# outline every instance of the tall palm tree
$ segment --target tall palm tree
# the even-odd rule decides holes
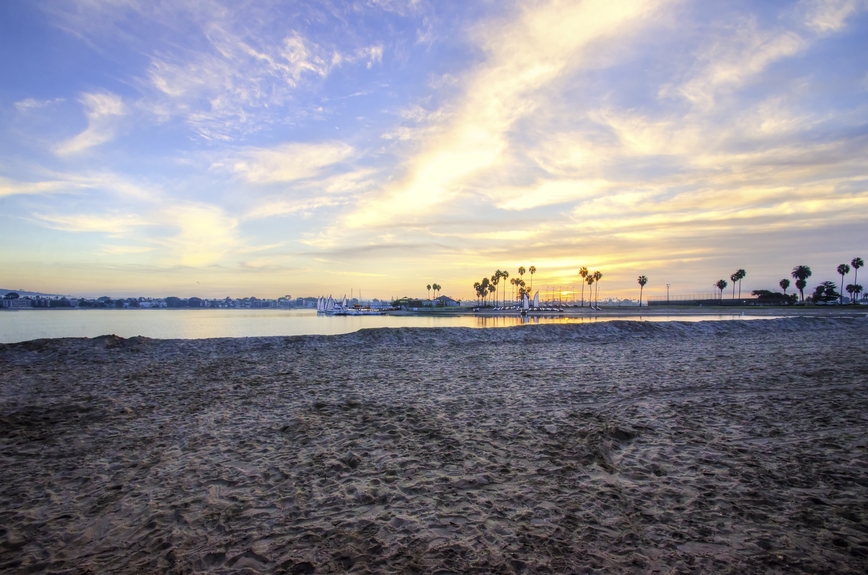
[[[586,276],[585,280],[589,287],[589,307],[594,307],[590,305],[590,299],[593,293],[592,287],[595,282],[594,275],[590,273]]]
[[[807,278],[811,277],[812,272],[809,266],[799,265],[794,267],[791,273],[792,277],[797,280],[796,285],[797,289],[799,289],[801,300],[804,304],[804,295],[803,291],[807,284],[806,282]]]
[[[739,288],[738,286],[739,300],[741,297],[741,282],[746,276],[746,272],[744,269],[740,269],[736,272],[738,275],[738,280]]]
[[[735,293],[736,283],[738,282],[739,278],[738,272],[734,272],[730,277],[730,280],[733,282],[732,286],[733,292],[732,298],[735,299]]]
[[[428,298],[430,301],[430,292],[432,287],[431,284],[428,284],[426,287],[428,291]]]
[[[853,295],[852,299],[854,304],[858,304],[858,298],[859,294],[861,294],[863,290],[863,286],[862,286],[858,284],[854,284],[852,285],[853,289]],[[848,290],[849,292],[849,288],[848,286]]]
[[[517,271],[517,272],[521,279],[523,279],[523,276],[526,272],[526,270],[524,266],[520,266]]]
[[[488,294],[491,292],[490,287],[490,282],[489,278],[483,278],[481,284],[481,288],[483,296],[483,306],[487,303]]]
[[[494,302],[494,306],[497,306],[497,287],[499,283],[501,275],[501,271],[497,270],[491,277],[491,285],[495,288],[492,290],[495,294]]]
[[[783,290],[785,296],[787,290],[790,285],[790,283],[789,279],[783,278],[779,283],[780,286]]]
[[[720,291],[720,298],[722,301],[722,292],[727,286],[728,285],[726,281],[722,279],[720,279],[715,285]]]
[[[501,276],[504,281],[503,294],[504,292],[504,304],[506,301],[506,297],[505,293],[506,287],[506,281],[509,277],[509,275],[510,275],[508,271],[505,270],[501,272]]]
[[[478,300],[481,306],[481,286],[480,282],[474,282],[473,287],[477,296]]]
[[[496,293],[496,283],[490,283],[488,287],[489,294],[490,293]],[[494,304],[496,307],[497,301],[496,303],[496,298],[495,296]]]
[[[597,285],[595,289],[595,307],[598,307],[598,292],[599,282],[603,275],[600,271],[595,271],[593,275],[595,281]]]
[[[581,307],[584,307],[584,291],[585,281],[587,277],[589,272],[588,268],[583,266],[579,269],[579,274],[582,278],[582,302]]]
[[[528,271],[530,275],[531,282],[530,283],[530,289],[532,292],[532,282],[533,276],[536,272],[537,271],[535,267],[536,266],[531,265],[528,269]]]
[[[858,269],[862,267],[864,263],[861,257],[856,257],[851,261],[851,265],[853,266],[855,274],[854,281],[854,285],[858,285]],[[853,303],[856,304],[855,300]]]
[[[837,271],[842,277],[841,289],[840,298],[840,304],[843,305],[844,278],[846,274],[850,273],[850,266],[846,264],[841,264],[837,267]]]
[[[647,284],[648,280],[646,276],[642,275],[641,274],[638,278],[638,283],[640,286],[640,294],[639,307],[642,307],[642,295],[644,287]]]

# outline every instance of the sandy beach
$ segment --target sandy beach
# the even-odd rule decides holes
[[[793,317],[784,319],[661,323],[627,321],[485,329],[375,329],[345,335],[196,340],[102,338],[42,340],[0,346],[0,573],[866,573],[868,560],[868,318]]]

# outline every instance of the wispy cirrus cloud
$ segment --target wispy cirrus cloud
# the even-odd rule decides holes
[[[232,170],[250,182],[260,184],[280,182],[288,182],[318,176],[327,168],[350,158],[354,152],[352,146],[339,142],[330,142],[314,144],[294,142],[283,144],[273,148],[264,148],[248,149],[241,154],[241,159],[231,163]]]
[[[90,148],[106,143],[115,137],[118,119],[128,113],[127,109],[120,97],[110,93],[88,93],[82,95],[80,102],[86,110],[88,125],[85,130],[72,138],[60,143],[55,149],[56,154],[63,156],[80,153]]]
[[[373,211],[367,201],[344,221],[351,227],[378,226],[397,219],[405,221],[454,199],[476,176],[508,159],[509,132],[518,121],[537,112],[553,82],[584,65],[589,45],[610,37],[622,35],[634,26],[642,27],[665,2],[642,2],[630,0],[611,1],[591,1],[575,4],[544,3],[520,8],[516,19],[477,31],[477,42],[485,54],[485,61],[469,72],[463,81],[464,91],[453,104],[431,115],[448,119],[432,129],[430,124],[420,126],[427,140],[420,151],[407,162],[407,175],[402,181],[388,186],[383,195],[373,200],[381,205]],[[399,139],[414,139],[413,132],[398,135]]]
[[[35,213],[34,217],[47,227],[59,230],[73,232],[90,232],[103,233],[115,237],[122,236],[130,232],[132,228],[153,225],[151,221],[135,213],[81,214],[49,213]]]
[[[802,0],[796,8],[797,12],[803,15],[805,24],[813,30],[822,33],[837,32],[845,26],[848,19],[859,12],[868,8],[868,4],[863,0]]]
[[[56,104],[64,102],[65,98],[57,98],[40,100],[35,98],[27,98],[14,103],[17,110],[21,113],[26,113],[36,109],[44,108]]]

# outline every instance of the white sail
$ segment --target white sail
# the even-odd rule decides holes
[[[316,308],[318,312],[323,311],[323,297],[321,296],[317,299]]]
[[[346,294],[343,298],[341,306],[342,309],[345,310],[347,309],[348,303],[346,296]]]
[[[539,292],[537,291],[534,296],[533,301],[533,308],[539,308]]]
[[[522,305],[522,309],[524,310],[528,310],[529,308],[529,299],[527,295],[528,294],[523,294]]]
[[[330,312],[334,311],[335,303],[335,302],[330,294],[326,304],[325,309],[326,312]]]

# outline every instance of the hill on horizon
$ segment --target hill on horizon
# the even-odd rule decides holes
[[[5,296],[7,293],[12,292],[18,293],[21,296],[31,296],[54,297],[63,297],[63,294],[51,294],[39,292],[30,291],[21,289],[14,289],[0,288],[0,297]]]

